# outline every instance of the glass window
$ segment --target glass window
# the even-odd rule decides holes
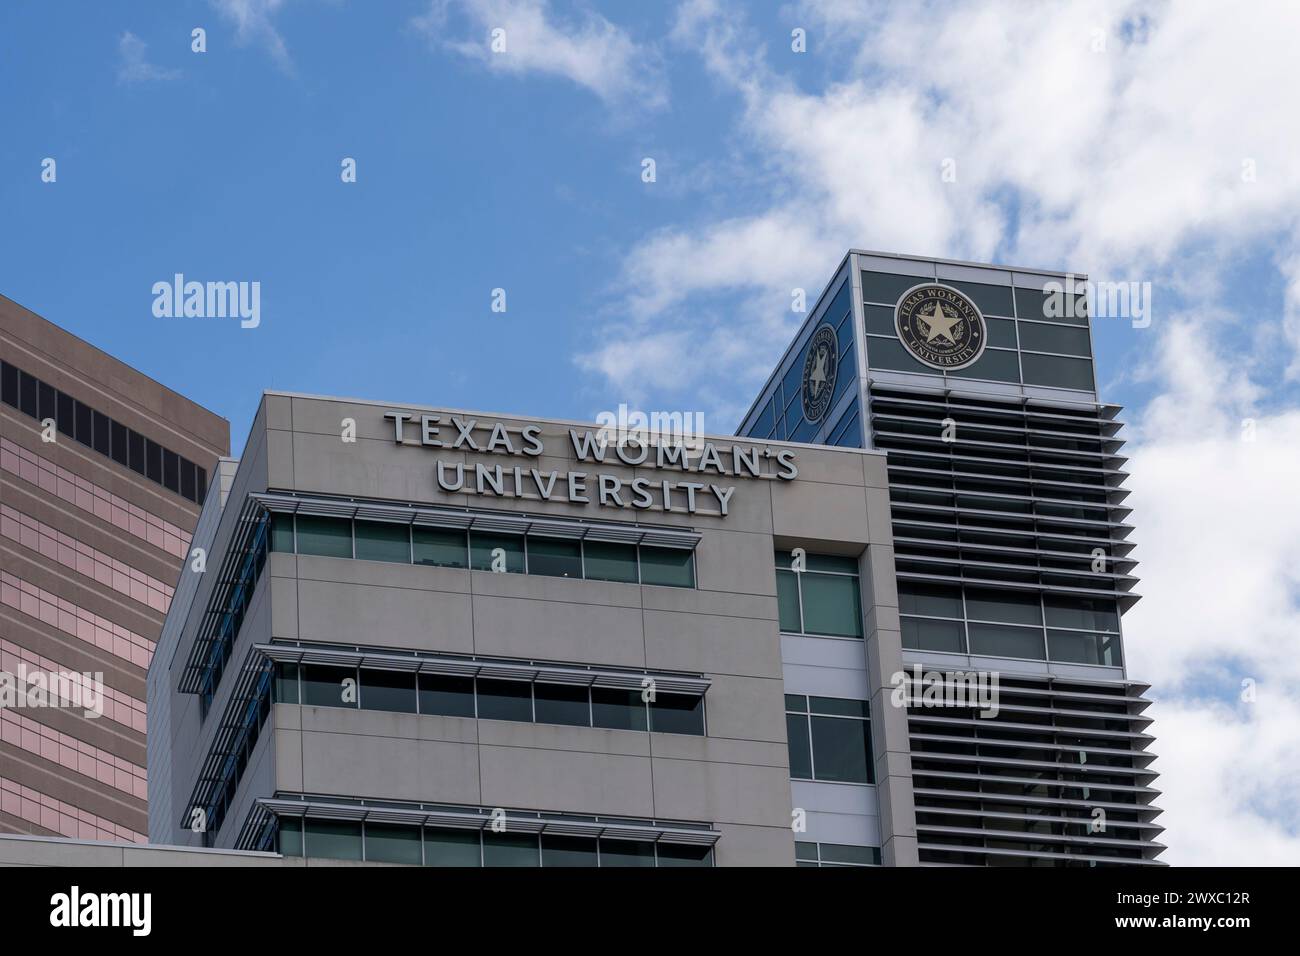
[[[1013,349],[1017,348],[1016,322],[1009,320],[990,318],[986,318],[986,324],[988,331],[987,343],[991,347]]]
[[[463,830],[439,828],[425,828],[424,835],[425,864],[432,866],[455,867],[478,867],[482,865],[480,854],[480,833],[476,830]]]
[[[279,851],[282,855],[300,857],[303,853],[302,819],[294,817],[280,817],[279,822]]]
[[[593,687],[591,691],[592,703],[593,726],[608,729],[647,731],[647,706],[641,699],[641,692],[637,690]]]
[[[270,550],[277,552],[294,553],[294,515],[282,513],[272,513],[270,520]]]
[[[468,565],[466,532],[414,526],[412,530],[413,563],[427,565],[465,569]]]
[[[362,827],[359,821],[328,820],[308,818],[305,825],[305,842],[306,856],[342,860],[362,860]]]
[[[906,290],[914,286],[933,280],[927,277],[863,271],[861,277],[863,297],[865,301],[882,303],[892,307]]]
[[[1080,359],[1026,353],[1022,355],[1025,383],[1092,391],[1094,387],[1092,361]]]
[[[947,280],[939,280],[964,292],[976,305],[983,315],[992,315],[1014,316],[1011,287],[981,283]]]
[[[525,569],[524,539],[518,536],[474,532],[470,533],[471,569],[492,571],[495,558],[501,557],[505,571],[511,573],[524,573]]]
[[[538,840],[537,835],[502,833],[497,833],[490,830],[483,831],[483,865],[490,867],[540,867]]]
[[[968,623],[970,653],[976,655],[1043,660],[1045,653],[1043,633],[1041,629],[992,624]]]
[[[694,587],[694,571],[693,552],[689,550],[641,546],[640,551],[641,584],[683,587]]]
[[[808,717],[802,714],[793,714],[787,713],[786,718],[791,777],[795,779],[812,779],[812,762],[808,728]]]
[[[605,867],[655,867],[654,844],[632,841],[601,839],[599,843],[600,866]]]
[[[546,867],[597,867],[597,840],[589,838],[543,835],[541,841],[542,865]]]
[[[636,549],[635,545],[607,542],[588,541],[583,543],[585,577],[595,580],[636,583],[638,578]]]
[[[360,707],[364,709],[406,713],[417,713],[417,702],[416,673],[374,669],[365,669],[360,672]]]
[[[418,679],[419,713],[423,714],[473,718],[475,714],[474,683],[473,678],[427,674],[419,674]]]
[[[863,866],[880,864],[880,853],[879,848],[875,847],[829,844],[820,844],[820,857],[823,864],[833,864]]]
[[[410,563],[411,559],[410,530],[408,525],[385,522],[376,522],[357,520],[355,524],[355,558],[364,560],[385,561],[399,563]]]
[[[367,823],[365,827],[365,859],[370,861],[420,865],[421,861],[421,835],[419,826]]]
[[[1042,613],[1039,596],[1034,593],[994,590],[968,589],[966,595],[967,616],[971,620],[976,620],[1035,625],[1042,625]]]
[[[1045,596],[1044,600],[1047,625],[1053,627],[1115,632],[1119,632],[1119,615],[1114,601],[1102,599]]]
[[[353,708],[357,708],[356,685],[357,673],[355,669],[314,665],[303,665],[302,670],[301,692],[303,705]]]
[[[275,668],[274,698],[276,702],[295,704],[299,703],[299,665],[290,663],[276,663]]]
[[[531,684],[527,682],[479,678],[477,682],[478,708],[478,716],[483,719],[492,719],[531,722],[533,718]]]
[[[776,573],[779,620],[780,631],[796,634],[802,633],[798,583],[795,572],[778,569]]]
[[[590,709],[587,687],[542,683],[538,683],[534,685],[535,721],[542,723],[583,726],[590,726]]]
[[[1087,357],[1091,355],[1088,330],[1084,328],[1060,325],[1051,325],[1032,322],[1021,322],[1020,327],[1020,338],[1021,348],[1032,351],[1060,353]]]
[[[865,327],[867,332],[887,336],[896,335],[895,315],[893,306],[873,305],[864,305],[864,311]]]
[[[527,542],[528,560],[528,573],[533,574],[559,577],[582,578],[581,543],[575,540],[529,537]]]
[[[667,844],[662,842],[657,844],[658,862],[659,867],[685,867],[698,866],[707,867],[712,865],[712,848],[707,846]]]
[[[704,698],[690,695],[658,693],[655,700],[650,703],[650,727],[653,732],[704,735]]]
[[[931,374],[935,374],[935,370],[931,369],[919,361],[895,338],[871,336],[866,339],[867,358],[869,367],[874,368]]]
[[[1121,665],[1120,642],[1119,635],[1093,634],[1069,631],[1048,630],[1047,634],[1049,653],[1049,658],[1054,661],[1118,667]]]
[[[815,780],[854,783],[872,783],[870,725],[866,720],[811,716],[811,731]]]
[[[804,572],[801,580],[804,633],[851,637],[862,637],[862,622],[859,582],[857,576],[835,576]]]
[[[940,617],[963,618],[962,598],[960,588],[903,581],[898,584],[899,607],[900,613]]]
[[[910,649],[957,653],[965,653],[965,642],[962,622],[941,620],[914,618],[904,616],[900,618],[902,642],[902,646]]]
[[[298,515],[296,519],[298,554],[348,558],[352,558],[352,524],[349,519],[303,515]]]
[[[1051,321],[1079,325],[1087,325],[1087,309],[1086,296],[1077,296],[1070,315],[1066,315],[1064,295],[1059,293],[1055,300],[1049,298],[1044,290],[1016,288],[1015,295],[1017,313],[1020,318]]]
[[[948,375],[957,377],[1012,382],[1020,382],[1020,365],[1017,352],[988,348],[974,364],[964,369],[947,371]]]

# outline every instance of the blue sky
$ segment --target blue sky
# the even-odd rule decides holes
[[[1143,599],[1124,620],[1130,668],[1153,685],[1172,862],[1275,862],[1300,860],[1300,510],[1290,506],[1300,465],[1300,128],[1278,91],[1291,90],[1300,49],[1300,7],[1263,1],[1236,18],[1205,1],[1102,0],[1074,3],[676,0],[653,4],[517,0],[189,0],[173,3],[15,3],[0,5],[0,292],[229,418],[237,453],[264,387],[587,420],[623,401],[646,410],[704,411],[707,431],[730,432],[801,318],[788,311],[792,287],[817,294],[849,246],[1087,272],[1100,280],[1151,283],[1154,321],[1144,329],[1120,320],[1093,323],[1102,398],[1126,406]],[[155,319],[151,287],[178,272],[196,280],[261,282],[261,326],[242,330],[234,319]],[[1259,682],[1257,702],[1238,700],[1243,678]],[[193,28],[207,29],[207,53],[190,52]],[[358,182],[340,181],[342,158],[356,159]],[[57,160],[57,183],[41,182],[43,158]],[[507,312],[490,310],[492,289],[506,290]],[[496,26],[506,30],[505,52],[488,47]],[[806,31],[807,52],[790,49],[794,29]],[[643,159],[656,161],[656,182],[642,182]]]

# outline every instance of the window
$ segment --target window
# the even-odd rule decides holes
[[[476,716],[475,709],[474,679],[469,677],[460,677],[424,674],[419,674],[418,679],[418,706],[421,714],[472,718]]]
[[[274,831],[278,851],[284,856],[367,861],[440,867],[654,867],[713,866],[713,851],[711,846],[599,838],[546,833],[496,832],[491,829],[467,829],[284,816],[277,819]],[[872,848],[839,847],[842,856]],[[824,847],[823,860],[830,861]]]
[[[413,545],[413,562],[418,564],[456,568],[468,568],[467,538],[465,532],[436,529],[416,526],[412,528]]]
[[[637,583],[638,579],[637,549],[635,545],[604,542],[586,541],[583,545],[585,575],[588,579],[630,583]]]
[[[273,698],[275,702],[451,717],[488,719],[700,736],[705,734],[704,696],[658,692],[653,702],[645,702],[639,689],[608,688],[537,681],[443,675],[365,668],[277,663],[273,675]]]
[[[541,723],[581,726],[590,726],[591,720],[588,687],[544,683],[538,682],[534,687],[535,721]]]
[[[359,706],[363,709],[417,714],[417,693],[416,674],[410,672],[364,669],[360,673]]]
[[[332,557],[351,558],[353,554],[352,545],[352,523],[349,519],[302,515],[298,515],[296,520],[297,538],[297,549],[299,554]]]
[[[602,867],[655,867],[655,844],[631,841],[609,840],[601,839],[599,843],[599,862]]]
[[[362,860],[362,824],[356,821],[343,821],[308,818],[305,822],[305,832],[304,847],[306,856],[345,860]]]
[[[812,867],[819,866],[827,867],[836,866],[880,866],[880,851],[879,847],[832,844],[796,841],[795,846],[796,865]]]
[[[403,563],[411,563],[411,543],[409,525],[358,520],[355,524],[355,557],[360,560],[370,560]]]
[[[504,567],[505,571],[511,573],[525,573],[525,554],[523,537],[519,536],[473,532],[470,536],[471,569],[492,571],[496,562],[498,567]]]
[[[640,546],[641,584],[681,587],[694,587],[694,554],[690,550]]]
[[[481,719],[491,719],[529,722],[533,721],[532,700],[532,685],[524,681],[517,681],[486,679],[479,679],[477,683],[478,715]]]
[[[657,693],[654,700],[650,704],[650,728],[652,732],[700,735],[704,735],[704,714],[703,697],[666,693]]]
[[[581,578],[583,569],[581,543],[575,540],[529,537],[527,546],[528,570],[530,574],[559,577]]]
[[[478,867],[482,865],[480,845],[480,833],[476,830],[459,830],[440,828],[424,828],[424,865],[451,867]]]
[[[641,691],[607,688],[591,688],[593,727],[609,729],[646,731],[648,729],[647,706],[641,699]]]
[[[38,420],[53,418],[60,434],[76,441],[194,502],[201,503],[206,491],[206,472],[183,457],[154,444],[157,451],[156,465],[147,468],[145,458],[145,438],[133,430],[35,377],[5,362],[0,362],[0,401]],[[195,480],[187,483],[187,474]]]
[[[357,673],[355,669],[315,665],[304,665],[301,669],[301,698],[303,705],[352,708],[357,708]]]
[[[483,832],[483,865],[489,867],[535,867],[540,866],[538,839],[537,835],[502,833],[497,833],[489,829]]]
[[[791,552],[776,552],[779,624],[782,632],[823,636],[861,638],[863,633],[860,584],[856,558],[806,554],[804,570],[795,571]]]
[[[271,551],[390,562],[486,571],[502,570],[506,572],[674,587],[695,587],[694,553],[690,550],[607,542],[450,530],[399,523],[276,512],[271,517]],[[197,470],[196,485],[206,481],[201,468]]]
[[[541,840],[542,867],[593,867],[598,865],[597,848],[597,840],[590,838],[559,836],[542,835]]]
[[[1115,600],[1068,596],[1014,590],[932,585],[907,580],[898,582],[903,647],[909,649],[1115,667],[1123,664],[1118,609]]]
[[[293,553],[295,549],[294,538],[294,519],[292,515],[280,513],[275,513],[271,515],[270,538],[270,547],[272,551]]]
[[[364,856],[366,860],[394,863],[419,865],[422,861],[421,835],[418,827],[366,822],[364,829]]]
[[[846,699],[787,695],[786,699],[791,778],[845,783],[868,784],[873,782],[872,757],[868,702]]]

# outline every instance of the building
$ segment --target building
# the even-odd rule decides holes
[[[1118,409],[1098,397],[1083,276],[856,251],[849,252],[737,431],[744,437],[871,449],[886,453],[898,595],[876,591],[877,613],[899,628],[905,669],[951,692],[955,675],[998,675],[997,716],[972,708],[909,702],[905,740],[889,744],[909,753],[919,861],[923,864],[1030,865],[1149,864],[1161,853],[1145,689],[1125,668],[1120,615],[1137,600]],[[782,617],[783,635],[797,625],[793,613]]]
[[[877,612],[877,590],[895,591],[883,453],[722,438],[674,439],[601,432],[593,425],[271,392],[261,402],[240,462],[222,461],[194,537],[207,554],[207,572],[183,577],[150,671],[150,842],[329,859],[440,865],[861,865],[915,863],[910,781],[906,775],[905,720],[880,678],[901,666],[896,625]],[[800,594],[777,584],[794,548],[806,557],[801,610],[810,636],[780,634],[787,611],[800,614]]]
[[[7,299],[0,297],[0,832],[140,842],[146,838],[145,676],[218,455],[229,454],[229,423]]]

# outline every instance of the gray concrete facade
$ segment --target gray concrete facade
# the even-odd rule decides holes
[[[238,467],[221,468],[199,522],[194,544],[207,550],[206,570],[179,588],[150,671],[150,841],[181,846],[248,847],[252,823],[289,801],[368,808],[378,804],[406,819],[447,807],[598,817],[614,826],[693,827],[712,835],[715,866],[793,865],[795,840],[876,845],[887,864],[916,862],[905,718],[888,704],[884,680],[901,662],[885,459],[880,452],[722,438],[703,439],[687,471],[674,464],[627,464],[613,446],[579,456],[572,434],[596,429],[589,424],[270,392],[263,397]],[[215,828],[187,826],[247,695],[268,658],[302,653],[456,660],[591,671],[703,687],[706,731],[698,735],[272,703]],[[480,522],[527,518],[563,535],[678,535],[693,542],[695,587],[670,587],[269,551],[206,711],[194,690],[196,645],[209,639],[209,620],[231,585],[230,560],[264,510],[325,509],[393,521],[395,509]],[[876,785],[792,784],[785,721],[786,692],[869,700]],[[859,560],[865,640],[781,636],[773,552],[796,548]],[[438,463],[447,477],[464,465],[468,492],[439,487]],[[808,834],[793,832],[792,815],[807,810]],[[545,498],[534,472],[557,477]]]

